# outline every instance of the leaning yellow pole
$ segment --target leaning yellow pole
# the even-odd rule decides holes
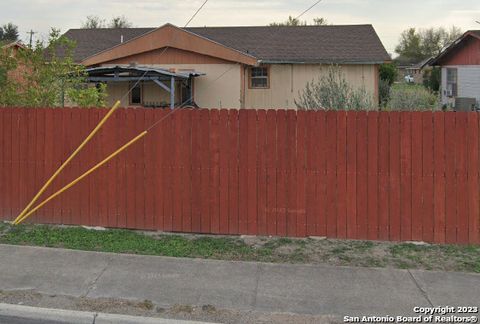
[[[124,150],[137,141],[146,135],[149,131],[144,131],[114,152],[102,161],[90,169],[73,181],[46,199],[30,211],[24,215],[18,220],[13,224],[18,225],[50,201],[62,193],[70,188],[106,163]]]
[[[104,117],[97,125],[87,137],[69,157],[57,170],[44,185],[34,197],[31,201],[17,217],[12,223],[15,224],[26,214],[31,207],[38,199],[49,186],[53,181],[71,161],[83,148],[99,130],[120,105],[120,101],[116,101],[116,102],[110,110]]]

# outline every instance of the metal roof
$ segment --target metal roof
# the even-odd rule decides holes
[[[171,77],[187,79],[191,77],[195,77],[199,76],[206,75],[205,73],[193,71],[189,71],[173,72],[169,70],[164,69],[147,67],[141,66],[120,66],[109,66],[101,67],[87,68],[86,71],[88,73],[89,77],[104,76],[107,74],[113,74],[112,77],[116,76],[121,79],[122,75],[121,74],[129,73],[129,78],[133,74],[139,77],[149,78],[156,77]]]

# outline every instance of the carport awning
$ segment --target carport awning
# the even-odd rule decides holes
[[[168,81],[172,79],[183,79],[185,80],[194,77],[205,75],[205,73],[193,71],[187,71],[173,72],[168,70],[155,68],[135,66],[124,67],[120,66],[116,66],[112,67],[98,67],[85,69],[88,75],[87,80],[91,82],[119,82],[143,80],[150,81],[156,80],[163,81]]]
[[[188,88],[192,91],[192,78],[204,75],[206,74],[204,73],[193,71],[185,71],[175,72],[168,70],[148,67],[132,66],[125,67],[123,66],[115,66],[111,67],[99,67],[86,69],[87,77],[87,82],[125,82],[148,81],[152,81],[170,94],[170,106],[173,110],[175,103],[175,81],[178,80],[186,81],[188,84]],[[192,92],[190,98],[193,98],[193,92]],[[166,80],[170,85],[164,83]]]

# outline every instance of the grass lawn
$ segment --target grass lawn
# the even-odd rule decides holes
[[[480,273],[480,246],[432,245],[418,245],[410,243],[403,243],[315,239],[310,238],[302,239],[259,237],[248,237],[165,234],[113,229],[101,231],[88,229],[81,227],[67,227],[40,225],[22,225],[15,227],[0,222],[0,243],[5,244],[55,247],[79,250],[166,256],[228,260],[256,261],[280,263],[303,263],[371,267],[379,267],[474,272]]]

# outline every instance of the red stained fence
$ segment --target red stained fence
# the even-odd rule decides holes
[[[70,181],[155,121],[167,117],[144,138],[98,171],[41,209],[30,220],[37,223],[55,223],[202,233],[297,236],[325,236],[333,238],[479,244],[479,114],[473,113],[389,112],[301,112],[281,110],[180,110],[168,116],[169,111],[149,109],[122,109],[115,113],[105,126],[56,181],[45,197]],[[1,108],[0,113],[0,218],[12,220],[47,179],[91,130],[105,113],[104,109],[39,109]]]

